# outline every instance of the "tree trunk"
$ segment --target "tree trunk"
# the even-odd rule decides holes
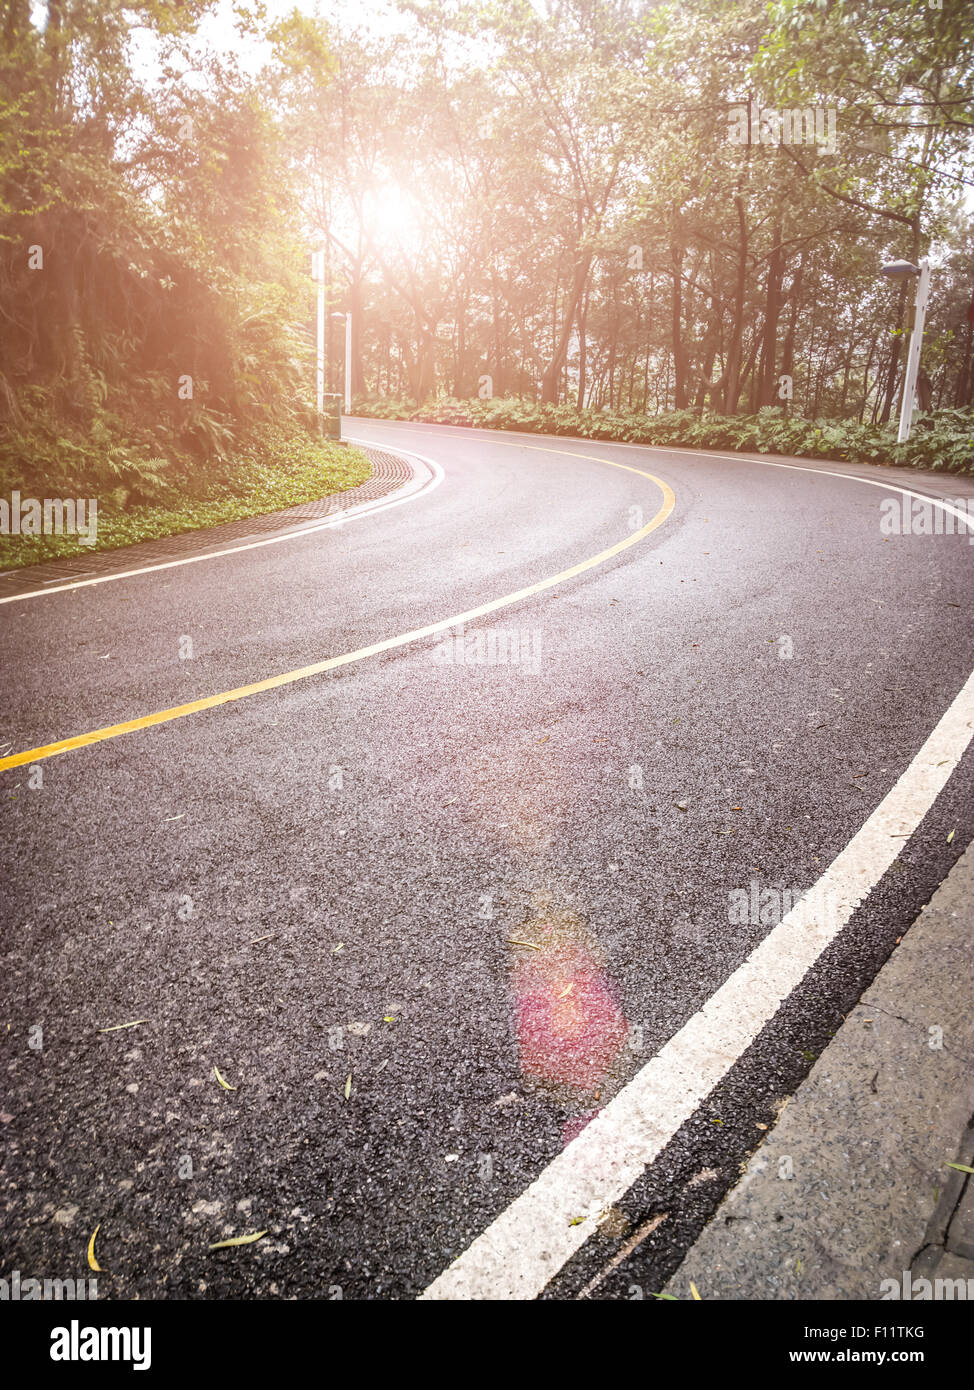
[[[739,194],[734,200],[738,218],[739,236],[738,266],[735,287],[734,312],[725,373],[724,400],[724,412],[730,416],[737,413],[741,384],[741,369],[743,346],[744,309],[748,244],[748,236],[743,198]]]
[[[577,408],[580,410],[584,408],[585,402],[587,364],[587,350],[586,327],[588,304],[588,292],[586,292],[579,306],[578,318],[579,360],[579,370],[577,400]]]
[[[907,293],[907,284],[905,278],[900,287],[900,291],[898,299],[895,336],[892,341],[882,408],[880,416],[880,423],[889,423],[896,394],[896,384],[903,340],[906,313]]]
[[[765,317],[757,385],[757,403],[759,408],[776,404],[775,373],[778,324],[783,303],[781,292],[784,268],[784,258],[781,245],[782,228],[779,222],[774,231],[774,245],[769,259],[767,279]]]
[[[673,282],[671,305],[671,343],[675,377],[674,398],[676,409],[684,409],[687,403],[686,374],[686,363],[682,335],[683,299],[682,272],[684,256],[684,248],[674,242],[671,246],[671,259]]]
[[[592,251],[583,252],[576,262],[568,297],[563,313],[561,329],[554,344],[551,359],[543,373],[541,389],[541,403],[558,404],[559,384],[565,363],[572,329],[587,282],[592,259]]]

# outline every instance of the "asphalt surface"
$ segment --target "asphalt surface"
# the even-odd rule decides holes
[[[296,541],[1,607],[3,744],[26,749],[246,684],[430,624],[554,575],[627,537],[660,509],[654,483],[591,457],[649,470],[673,488],[677,506],[660,528],[605,563],[469,626],[517,647],[521,662],[445,659],[443,634],[241,701],[46,760],[37,790],[24,767],[4,771],[0,1275],[80,1277],[96,1225],[100,1297],[414,1298],[526,1187],[609,1097],[707,1000],[770,928],[728,920],[731,889],[810,887],[896,781],[973,669],[974,551],[964,536],[883,536],[880,489],[822,473],[821,468],[951,497],[974,493],[970,483],[901,471],[823,465],[787,472],[751,460],[356,420],[348,432],[388,449],[411,448],[442,465],[443,483],[406,505]],[[547,1290],[549,1297],[632,1298],[663,1288],[752,1148],[974,833],[972,758],[968,755],[890,873],[714,1094]],[[210,1252],[210,1243],[266,1229],[257,1244]]]

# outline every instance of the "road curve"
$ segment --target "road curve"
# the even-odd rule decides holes
[[[818,882],[907,773],[974,670],[974,553],[965,535],[885,535],[882,503],[974,491],[927,475],[829,465],[783,468],[747,458],[357,420],[348,433],[386,448],[414,450],[442,468],[443,484],[407,505],[290,542],[3,606],[3,752],[36,748],[354,653],[371,653],[254,695],[3,772],[4,847],[2,1260],[22,1271],[81,1273],[89,1234],[99,1224],[100,1297],[416,1297],[432,1285],[630,1088],[648,1062],[733,978],[798,896]],[[696,1107],[602,1211],[578,1212],[576,1233],[523,1296],[620,1298],[661,1288],[780,1106],[973,834],[972,760],[947,754],[942,781],[870,893]],[[266,1229],[252,1247],[209,1252],[210,1243]],[[482,1268],[466,1296],[501,1296]],[[548,1250],[565,1236],[533,1228],[524,1239]]]

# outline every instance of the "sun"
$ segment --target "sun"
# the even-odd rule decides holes
[[[382,249],[416,252],[423,244],[423,221],[420,207],[412,195],[397,182],[391,181],[370,190],[363,202],[363,218],[366,230],[373,243]]]

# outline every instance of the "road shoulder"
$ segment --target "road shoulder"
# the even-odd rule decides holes
[[[691,1280],[702,1299],[821,1300],[954,1296],[935,1280],[969,1280],[964,1296],[974,1293],[974,1178],[948,1164],[971,1165],[974,1158],[974,1011],[970,1009],[971,949],[974,914],[974,845],[959,860],[785,1107],[778,1121],[664,1291],[682,1300],[691,1297]]]
[[[358,485],[282,511],[263,514],[205,529],[189,531],[135,545],[97,551],[79,550],[78,555],[0,572],[0,600],[40,592],[63,585],[170,564],[192,557],[218,554],[228,548],[319,528],[323,522],[333,522],[408,494],[428,481],[427,472],[419,469],[413,460],[397,450],[356,442],[372,465],[370,476]]]

